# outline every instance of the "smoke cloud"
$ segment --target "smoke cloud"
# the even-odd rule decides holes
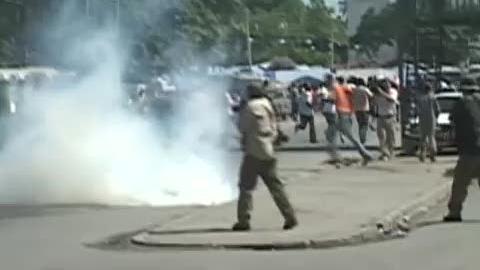
[[[68,59],[71,65],[81,67],[85,72],[81,77],[68,80],[60,86],[47,85],[42,89],[25,90],[23,103],[18,114],[9,119],[6,125],[9,135],[0,153],[0,203],[47,204],[93,203],[122,205],[129,204],[169,205],[222,203],[234,198],[234,188],[232,175],[227,173],[231,167],[224,146],[223,139],[226,123],[222,86],[203,80],[199,82],[197,78],[181,77],[183,82],[197,82],[190,84],[189,93],[182,94],[175,104],[175,110],[168,120],[160,121],[147,118],[134,113],[125,105],[128,96],[122,89],[121,76],[128,56],[114,25],[89,27],[87,23],[66,24],[64,20],[70,17],[64,13],[49,29],[49,35],[60,35],[69,49],[62,52],[63,59]],[[74,38],[64,39],[66,35]]]

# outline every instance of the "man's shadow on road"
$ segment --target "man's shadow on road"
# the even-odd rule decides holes
[[[420,222],[415,225],[416,228],[419,229],[427,227],[438,226],[457,225],[480,225],[480,219],[467,219],[460,222],[445,222],[442,220],[429,220]]]

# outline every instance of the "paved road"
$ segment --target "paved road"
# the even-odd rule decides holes
[[[316,250],[280,252],[266,252],[194,251],[186,252],[172,251],[104,251],[86,248],[81,243],[103,236],[110,231],[137,225],[154,215],[158,217],[168,215],[169,210],[147,209],[67,209],[41,213],[40,209],[28,211],[18,209],[11,212],[10,218],[0,220],[0,259],[1,269],[18,269],[27,270],[34,269],[49,270],[72,269],[236,269],[351,269],[379,270],[392,269],[478,269],[478,254],[480,227],[478,221],[460,225],[440,225],[422,229],[414,233],[408,239],[370,245],[329,250]],[[478,193],[470,201],[465,218],[480,220],[480,197]]]
[[[444,172],[454,166],[452,157],[441,157],[435,165],[427,164],[418,165],[418,160],[414,158],[399,158],[387,163],[383,162],[375,162],[366,167],[355,165],[338,169],[330,165],[305,164],[281,163],[280,174],[287,185],[287,189],[301,225],[293,231],[286,233],[281,231],[282,219],[264,185],[259,185],[254,197],[255,205],[252,214],[252,225],[254,231],[246,234],[225,232],[235,220],[236,202],[202,209],[191,215],[165,223],[161,222],[149,233],[141,233],[135,237],[135,241],[148,245],[195,245],[220,246],[256,245],[257,246],[300,245],[311,242],[329,246],[338,245],[340,239],[354,241],[351,237],[363,232],[366,237],[371,236],[372,230],[376,230],[375,223],[382,220],[387,227],[391,218],[399,218],[395,211],[402,209],[415,209],[420,206],[428,205],[444,197],[448,190],[450,179],[443,178]],[[416,207],[411,205],[416,201]]]
[[[111,208],[89,207],[38,207],[0,206],[0,269],[44,270],[79,269],[223,269],[353,269],[441,269],[478,269],[478,253],[480,229],[480,193],[472,192],[472,197],[468,203],[465,216],[470,222],[458,225],[437,225],[421,229],[415,232],[407,239],[370,245],[329,250],[307,250],[282,252],[222,251],[108,251],[87,248],[83,244],[94,242],[114,232],[127,231],[144,226],[150,222],[157,222],[188,214],[193,209],[185,208]],[[314,154],[311,159],[317,159]]]
[[[478,269],[477,263],[480,229],[480,221],[461,225],[433,226],[416,231],[408,239],[371,245],[329,250],[309,250],[281,252],[221,251],[191,251],[187,252],[171,251],[109,251],[87,248],[85,244],[92,243],[118,232],[126,232],[143,227],[147,224],[157,222],[187,215],[197,209],[185,208],[130,208],[80,207],[50,207],[0,206],[0,269],[42,270],[85,269],[197,269],[319,269],[410,269]],[[323,153],[310,152],[306,153],[281,153],[280,162],[295,168],[300,168],[307,163],[316,164],[326,157]],[[474,192],[466,210],[465,218],[480,220],[480,194]]]

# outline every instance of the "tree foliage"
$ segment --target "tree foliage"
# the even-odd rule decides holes
[[[352,39],[352,43],[357,45],[359,51],[369,57],[373,57],[380,47],[385,45],[392,46],[396,44],[411,60],[418,55],[420,61],[428,63],[435,61],[441,61],[445,63],[457,64],[469,58],[476,57],[476,50],[471,48],[473,43],[478,42],[478,37],[480,33],[479,23],[480,9],[460,10],[452,10],[448,8],[446,0],[426,0],[422,1],[402,0],[390,4],[377,13],[374,9],[369,9],[364,15],[355,35]]]
[[[4,3],[0,2],[0,64],[10,64],[15,62],[16,54],[16,49],[18,42],[18,37],[16,33],[18,29],[15,28],[16,22],[16,6],[9,3]]]
[[[247,28],[250,27],[254,62],[266,61],[276,56],[287,56],[300,63],[317,64],[327,64],[329,57],[330,41],[333,36],[338,48],[348,43],[344,23],[335,17],[334,12],[326,6],[323,0],[310,0],[308,4],[303,0],[140,0],[120,0],[121,17],[119,23],[122,35],[132,44],[134,58],[142,58],[148,60],[153,64],[166,66],[191,64],[198,61],[219,64],[239,64],[247,62]],[[3,33],[2,28],[5,9],[0,9],[0,44],[7,44],[5,40],[11,40],[13,33]],[[22,1],[35,10],[43,5],[30,6],[31,1]],[[42,1],[46,7],[50,0]],[[116,2],[109,0],[97,0],[112,3]],[[104,12],[113,12],[113,7]],[[0,51],[0,59],[5,56]]]

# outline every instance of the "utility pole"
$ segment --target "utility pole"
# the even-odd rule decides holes
[[[120,29],[120,25],[121,9],[121,0],[115,0],[116,6],[116,22],[118,30]]]
[[[420,49],[420,41],[419,32],[416,26],[415,29],[415,47],[414,66],[414,70],[415,80],[418,80],[419,76],[419,67]]]
[[[89,0],[85,0],[85,13],[88,19],[90,16],[90,2]]]
[[[470,37],[467,40],[467,53],[466,66],[468,70],[470,68],[471,60],[471,53],[472,55],[471,45],[472,41]]]
[[[250,30],[250,12],[248,8],[246,8],[246,31],[247,37],[246,35],[247,41],[247,52],[248,62],[250,70],[252,70],[253,65],[252,46],[252,42]]]
[[[335,60],[335,42],[334,33],[332,29],[331,34],[331,45],[330,43],[331,49],[330,47],[331,51],[330,68],[332,70],[334,70]]]

